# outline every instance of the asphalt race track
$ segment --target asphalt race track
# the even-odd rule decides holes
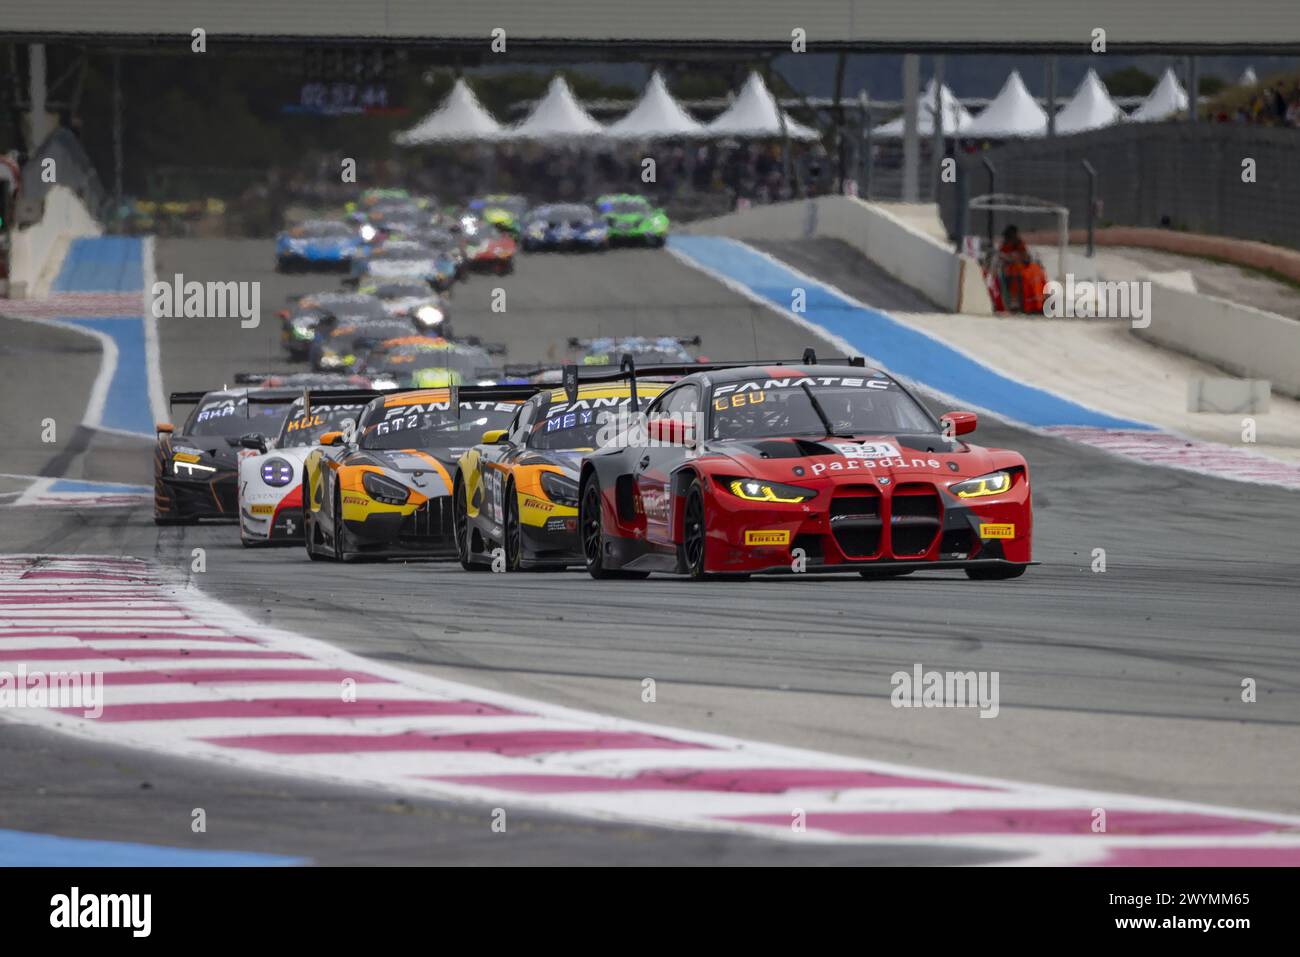
[[[929,572],[894,581],[805,576],[732,582],[594,582],[584,574],[471,575],[449,563],[333,565],[309,562],[301,549],[245,550],[232,526],[155,529],[148,509],[0,508],[0,552],[131,555],[188,573],[192,548],[206,549],[206,571],[193,576],[200,589],[263,622],[329,642],[377,661],[553,703],[665,725],[952,772],[1300,814],[1292,760],[1300,717],[1298,493],[1155,468],[983,419],[974,441],[1022,450],[1034,471],[1037,566],[1016,582],[971,582],[959,573]],[[696,834],[530,813],[511,842],[487,829],[485,809],[389,796],[89,744],[6,723],[0,735],[0,763],[22,771],[0,776],[0,828],[179,846],[217,846],[322,862],[955,863],[995,861],[993,852],[868,844],[810,847],[722,834]],[[811,342],[809,333],[658,250],[620,250],[597,255],[523,255],[513,276],[471,278],[453,293],[455,329],[509,346],[508,362],[556,361],[571,334],[699,334],[702,354],[719,359],[797,357]],[[60,329],[1,319],[0,427],[8,438],[0,473],[150,483],[149,441],[78,432],[96,366],[93,341]],[[275,275],[266,241],[170,240],[157,245],[159,278],[260,280],[264,318],[258,329],[240,329],[237,320],[158,320],[164,391],[216,388],[240,371],[284,368],[274,314],[288,294],[329,287],[332,278]],[[890,707],[890,675],[920,662],[928,669],[1000,671],[1001,715],[987,722],[970,710],[909,711]],[[837,250],[786,250],[792,264],[875,306],[908,309],[903,293]],[[223,822],[216,845],[189,834],[188,810],[201,804]],[[42,418],[59,422],[59,442],[40,442]],[[1258,681],[1258,702],[1240,701],[1242,678]],[[657,702],[642,703],[642,680],[657,682]],[[506,312],[492,311],[492,289],[505,289]],[[0,506],[19,485],[0,476]],[[1090,568],[1097,547],[1106,551],[1105,573]]]

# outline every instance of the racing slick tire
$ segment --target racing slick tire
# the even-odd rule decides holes
[[[718,580],[743,581],[750,578],[749,573],[712,573],[705,571],[705,557],[707,537],[707,517],[702,488],[699,479],[694,478],[687,489],[683,528],[682,561],[691,580]]]
[[[307,471],[304,467],[302,478],[303,498],[302,511],[302,524],[304,535],[304,543],[309,559],[313,561],[321,561],[325,558],[317,552],[315,546],[318,533],[318,527],[311,510],[309,498],[310,485]]]
[[[702,580],[708,577],[705,568],[705,557],[707,538],[705,505],[699,481],[695,477],[687,488],[683,521],[683,533],[682,558],[688,574],[692,580]]]
[[[517,493],[513,480],[507,486],[504,494],[503,539],[505,572],[522,572],[522,534],[520,523]]]
[[[969,567],[965,569],[966,576],[972,580],[983,581],[1008,580],[1020,577],[1025,573],[1028,565],[1002,565],[990,567]]]
[[[579,527],[586,568],[591,577],[598,580],[641,579],[648,577],[648,572],[617,570],[606,568],[604,564],[604,539],[600,484],[594,472],[582,488],[580,500]]]
[[[332,542],[333,552],[331,558],[337,562],[342,562],[347,560],[343,545],[343,526],[341,504],[341,489],[336,485],[334,492],[334,509]]]
[[[458,559],[462,568],[467,571],[478,572],[490,571],[490,566],[479,562],[472,561],[470,555],[470,536],[468,520],[468,508],[467,493],[459,471],[453,484],[453,527]]]

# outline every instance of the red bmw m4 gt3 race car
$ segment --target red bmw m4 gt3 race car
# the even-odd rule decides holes
[[[975,413],[954,411],[937,421],[899,381],[852,358],[849,365],[818,365],[809,353],[801,365],[711,367],[679,379],[648,407],[645,420],[631,424],[622,439],[586,456],[581,470],[579,526],[587,569],[594,578],[641,577],[654,570],[700,577],[779,571],[857,572],[868,578],[893,577],[921,569],[963,569],[973,580],[1020,577],[1031,562],[1032,512],[1026,460],[1017,452],[973,446],[957,437],[976,429]]]

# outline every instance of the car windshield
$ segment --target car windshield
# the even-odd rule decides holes
[[[184,426],[183,434],[190,436],[218,436],[232,438],[250,433],[269,434],[278,431],[282,419],[293,400],[292,396],[286,396],[283,403],[267,403],[257,402],[250,404],[242,397],[225,397],[206,400],[195,407]]]
[[[331,330],[329,334],[329,345],[334,348],[363,342],[372,346],[387,340],[413,334],[414,328],[410,321],[403,320],[371,321],[343,324]]]
[[[350,237],[353,232],[353,228],[347,224],[331,221],[308,221],[290,230],[290,235],[296,238],[343,238]]]
[[[297,301],[301,307],[323,306],[330,306],[344,304],[364,304],[373,302],[375,297],[360,293],[326,292],[310,294],[302,297]]]
[[[604,365],[617,364],[623,354],[632,353],[638,366],[654,364],[682,364],[694,362],[694,358],[679,340],[669,337],[654,338],[632,337],[625,339],[602,338],[591,339],[585,343],[586,351],[581,360],[584,365]],[[575,344],[581,347],[584,340],[575,340]]]
[[[591,222],[596,218],[593,210],[588,207],[577,205],[557,206],[539,208],[531,218],[533,222],[568,223],[580,223]]]
[[[383,307],[382,303],[376,299],[363,302],[351,302],[335,304],[329,308],[329,314],[333,316],[341,323],[348,323],[371,320],[377,320],[385,318],[387,314]]]
[[[317,444],[321,435],[329,431],[352,431],[363,408],[361,404],[313,404],[307,412],[299,401],[291,410],[283,424],[276,444],[278,448],[304,447]]]
[[[431,297],[431,290],[427,283],[421,282],[416,283],[389,283],[378,286],[373,290],[373,294],[382,300],[387,300],[417,297]]]
[[[606,212],[617,214],[640,213],[648,212],[650,207],[646,201],[642,200],[625,200],[607,204],[605,208]]]
[[[491,358],[485,351],[466,347],[453,347],[416,344],[409,344],[392,347],[381,347],[372,352],[365,364],[366,371],[381,371],[409,374],[437,369],[448,369],[467,375],[491,365]]]
[[[483,432],[507,428],[518,407],[516,402],[460,402],[460,416],[456,415],[448,402],[392,407],[380,407],[375,411],[373,420],[362,425],[360,448],[372,450],[422,448],[459,448],[475,444]]]
[[[619,397],[579,399],[572,404],[564,398],[552,403],[531,426],[527,444],[530,448],[548,450],[568,450],[601,448],[610,444],[626,422],[625,415],[631,411],[631,400],[629,394]],[[639,397],[640,408],[645,408],[654,395],[643,392]]]
[[[748,439],[800,435],[825,435],[828,431],[817,406],[829,422],[831,435],[846,436],[936,431],[936,425],[924,409],[891,380],[882,376],[864,375],[860,377],[832,376],[769,378],[720,383],[714,387],[711,400],[710,437],[717,439],[740,438]]]
[[[394,261],[399,260],[426,260],[433,257],[433,251],[426,246],[406,243],[390,243],[371,253],[369,259],[374,260]]]
[[[526,207],[527,201],[521,197],[489,197],[475,201],[470,205],[483,211],[502,210],[518,216]]]

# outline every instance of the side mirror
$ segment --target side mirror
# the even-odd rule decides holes
[[[262,435],[254,433],[249,433],[240,437],[239,444],[242,448],[254,450],[263,453],[267,451],[266,441]]]
[[[649,420],[647,424],[647,436],[652,444],[663,446],[675,446],[692,447],[695,443],[693,430],[687,428],[686,423],[679,419],[668,417],[658,417]]]
[[[174,425],[170,423],[161,423],[156,423],[156,433],[172,434],[174,430]]]
[[[501,429],[490,430],[482,434],[481,443],[486,445],[503,444],[507,441],[508,430]]]
[[[944,414],[939,421],[944,425],[945,434],[953,436],[967,434],[975,431],[977,427],[977,414],[972,412],[959,411]]]
[[[344,433],[340,431],[332,431],[322,434],[319,441],[322,446],[336,446],[344,444]]]

